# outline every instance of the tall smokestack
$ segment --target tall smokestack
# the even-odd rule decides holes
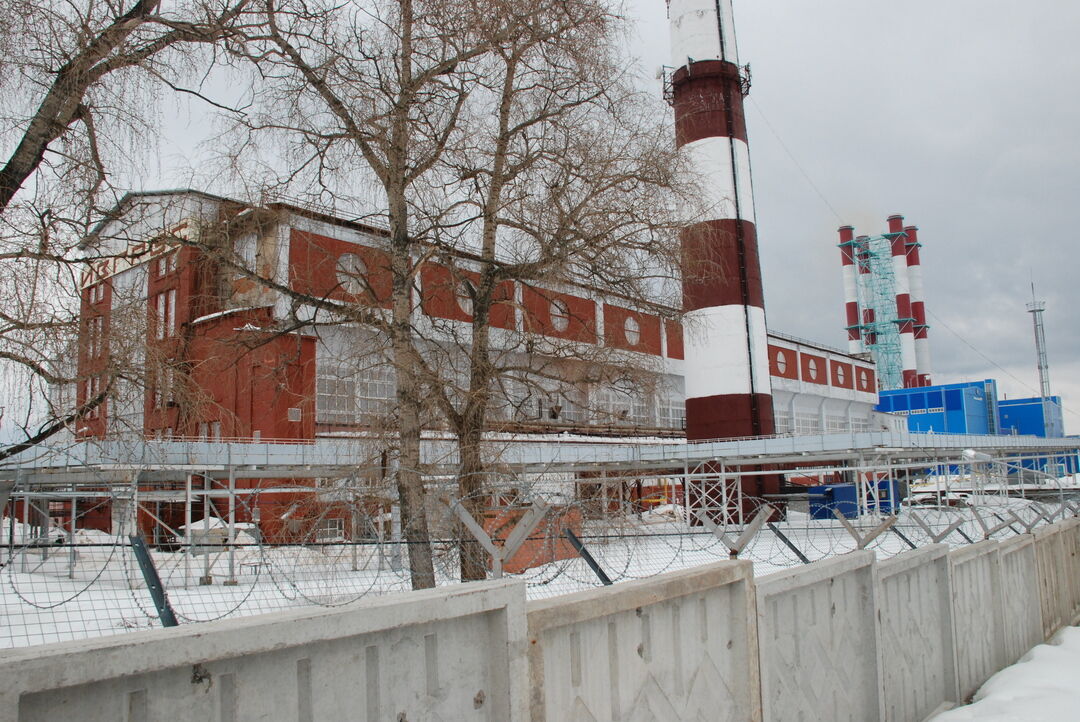
[[[906,237],[903,230],[903,215],[893,215],[888,218],[889,234],[894,275],[897,321],[899,328],[903,387],[908,388],[919,386],[918,379],[915,340],[915,320],[912,312],[910,288],[908,272]]]
[[[685,361],[687,438],[696,439],[772,434],[774,426],[763,295],[757,243],[746,128],[743,106],[744,80],[738,63],[731,0],[669,0],[669,16],[673,65],[672,87],[677,143],[700,175],[704,212],[701,219],[683,230],[681,237],[683,256],[683,296],[686,319]]]
[[[839,229],[844,293],[846,326],[848,337],[848,343],[849,353],[859,353],[864,350],[861,335],[861,326],[857,287],[857,279],[855,266],[856,244],[854,237],[854,228],[850,226],[844,226]]]
[[[916,226],[910,225],[903,228],[907,238],[907,260],[912,312],[915,319],[914,330],[916,361],[919,387],[932,385],[932,377],[930,351],[926,318],[924,290],[918,239]]]

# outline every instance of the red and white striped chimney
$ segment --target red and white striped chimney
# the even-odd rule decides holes
[[[673,76],[672,83],[677,143],[700,177],[700,198],[703,210],[696,221],[682,231],[684,309],[686,313],[685,366],[687,439],[698,439],[773,434],[774,425],[765,318],[743,100],[743,83],[737,55],[731,0],[669,0]]]
[[[887,219],[891,244],[891,252],[894,275],[897,321],[899,328],[903,387],[908,388],[918,386],[917,367],[914,330],[914,317],[912,311],[908,269],[906,237],[903,230],[903,215],[892,215]]]
[[[924,292],[917,227],[912,225],[905,227],[907,251],[907,260],[912,312],[915,320],[914,333],[918,386],[928,386],[932,384],[930,352],[924,300]]]
[[[861,324],[857,288],[857,278],[855,266],[856,244],[854,237],[854,228],[850,226],[839,227],[840,242],[839,247],[841,251],[846,327],[848,335],[848,343],[849,353],[859,353],[864,351],[861,334]]]

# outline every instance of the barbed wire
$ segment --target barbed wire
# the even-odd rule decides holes
[[[131,545],[131,534],[143,536],[175,617],[184,625],[304,606],[339,607],[369,596],[410,589],[409,547],[421,543],[430,547],[437,586],[499,574],[524,580],[530,598],[548,597],[596,587],[601,583],[594,569],[569,541],[568,530],[614,584],[731,558],[750,559],[759,575],[867,548],[883,559],[932,543],[959,545],[1018,536],[1080,511],[1075,492],[1047,489],[1041,499],[1017,498],[1015,488],[988,494],[940,492],[884,502],[873,494],[856,501],[822,503],[805,494],[765,501],[745,498],[713,478],[667,483],[581,478],[527,480],[491,474],[472,495],[456,495],[453,484],[433,484],[425,512],[429,541],[418,541],[413,529],[403,528],[384,490],[357,484],[283,490],[280,484],[243,490],[230,498],[214,497],[215,488],[158,491],[117,486],[81,503],[70,491],[51,495],[17,488],[0,529],[4,581],[0,595],[0,648],[110,634],[160,625],[159,614]],[[709,493],[685,495],[695,482]],[[187,499],[181,506],[170,493]]]

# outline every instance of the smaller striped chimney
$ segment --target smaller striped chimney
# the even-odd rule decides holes
[[[914,333],[918,386],[928,386],[932,384],[930,352],[924,300],[924,290],[918,239],[916,226],[911,225],[903,227],[906,235],[907,261],[912,313],[914,317]]]
[[[840,240],[839,247],[841,252],[845,310],[846,328],[848,335],[848,345],[849,353],[859,353],[864,351],[861,330],[861,323],[857,287],[857,280],[855,264],[857,244],[854,238],[854,228],[849,225],[838,229]]]
[[[889,228],[888,234],[891,245],[891,252],[894,275],[897,321],[899,328],[903,387],[908,388],[919,386],[918,380],[915,338],[915,320],[912,311],[910,287],[908,269],[906,236],[903,229],[903,215],[891,215],[887,220]]]

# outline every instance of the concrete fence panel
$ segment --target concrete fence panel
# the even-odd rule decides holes
[[[264,719],[331,720],[525,720],[527,674],[525,650],[524,587],[520,582],[489,582],[461,587],[382,597],[337,610],[285,612],[31,648],[0,653],[0,720],[23,722],[68,719],[84,722],[221,721]]]
[[[1065,624],[1074,624],[1080,611],[1080,574],[1078,568],[1080,564],[1080,519],[1070,518],[1058,523],[1063,527],[1064,538],[1063,543],[1065,574],[1069,584],[1070,600],[1070,614]]]
[[[959,701],[954,648],[948,545],[933,545],[902,554],[879,564],[877,601],[880,615],[880,645],[882,661],[882,688],[886,720],[898,722],[927,719],[935,710]]]
[[[1038,577],[1034,539],[1028,534],[999,543],[1000,582],[1003,626],[1004,664],[1012,664],[1033,647],[1044,641],[1043,633]]]
[[[880,692],[880,658],[878,650],[875,607],[874,554],[869,551],[857,551],[788,571],[775,573],[758,579],[758,628],[763,716],[765,720],[847,720],[866,722],[883,718],[883,707]]]
[[[1073,566],[1073,554],[1076,544],[1075,540],[1076,530],[1072,520],[1035,530],[1034,534],[1040,601],[1044,637],[1048,638],[1062,627],[1070,623],[1075,613],[1075,570]]]
[[[950,552],[953,623],[959,689],[962,700],[967,700],[992,675],[1003,667],[1005,658],[1000,585],[1000,570],[997,541],[985,541]]]
[[[656,720],[662,722],[682,720],[760,720],[760,709],[752,568],[750,561],[724,562],[528,604],[532,720]]]

